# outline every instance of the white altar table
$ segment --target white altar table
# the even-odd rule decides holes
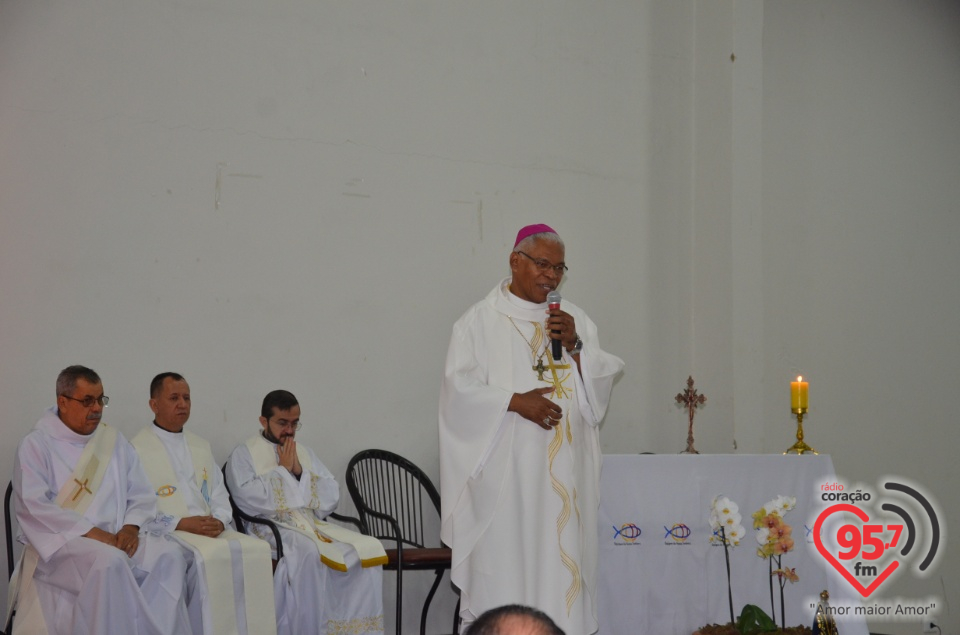
[[[826,564],[813,543],[812,530],[819,509],[820,485],[836,479],[831,458],[825,455],[605,455],[603,467],[599,516],[600,553],[598,576],[598,611],[601,635],[689,635],[701,625],[730,621],[723,547],[710,544],[709,510],[715,495],[725,495],[738,504],[747,533],[740,546],[730,551],[734,611],[737,616],[745,603],[756,604],[770,615],[771,609],[767,561],[758,556],[751,515],[778,495],[796,496],[796,507],[783,518],[793,529],[795,549],[782,557],[783,566],[795,568],[800,580],[785,587],[786,626],[811,625],[819,592],[828,588],[832,604],[857,602],[854,593]],[[843,635],[867,635],[866,621],[861,617],[840,622]],[[780,621],[779,586],[774,582],[778,625]]]

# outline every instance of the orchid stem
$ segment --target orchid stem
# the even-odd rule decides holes
[[[784,596],[784,590],[785,582],[783,574],[781,572],[778,576],[780,590],[781,610],[781,630],[785,629],[785,619]],[[781,556],[778,556],[778,570],[783,571],[781,560]]]
[[[769,570],[769,575],[770,593],[772,620],[776,623],[776,615],[774,599],[773,582],[772,575],[773,577],[773,556],[771,555],[768,560]]]
[[[723,544],[726,564],[726,570],[728,581],[728,598],[731,623],[735,623],[734,611],[732,597],[732,591],[731,574],[729,557],[727,540],[725,535],[725,531],[723,525],[720,528]]]

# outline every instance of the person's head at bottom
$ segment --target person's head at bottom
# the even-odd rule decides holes
[[[478,617],[469,628],[466,635],[565,635],[563,631],[543,612],[531,607],[515,604],[502,606],[488,610]]]

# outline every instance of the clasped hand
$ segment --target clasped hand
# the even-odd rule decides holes
[[[291,438],[287,438],[283,444],[278,446],[278,463],[289,471],[298,479],[302,473],[302,468],[296,450],[296,442]]]
[[[194,516],[181,518],[177,525],[176,529],[199,535],[210,537],[215,537],[224,531],[224,525],[220,520],[212,516]]]
[[[94,527],[83,536],[117,548],[126,553],[128,557],[133,557],[137,550],[139,545],[139,528],[135,525],[124,525],[116,534]]]

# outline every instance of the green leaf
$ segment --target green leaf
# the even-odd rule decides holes
[[[777,630],[777,626],[773,620],[759,607],[748,603],[744,607],[737,621],[736,627],[741,635],[753,635],[759,633],[765,633]]]

